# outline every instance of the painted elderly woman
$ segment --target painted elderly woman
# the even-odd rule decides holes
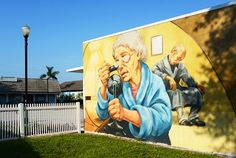
[[[150,71],[148,66],[143,61],[146,56],[146,48],[140,35],[137,31],[132,31],[119,36],[117,40],[113,45],[113,57],[118,67],[117,71],[120,76],[123,83],[122,86],[122,93],[116,98],[108,91],[107,87],[110,74],[109,68],[111,64],[105,63],[98,70],[100,81],[101,79],[102,85],[98,91],[98,100],[96,110],[99,117],[102,120],[109,118],[119,121],[119,124],[122,128],[126,136],[133,137],[144,140],[166,143],[170,143],[166,138],[171,127],[172,121],[171,106],[169,98],[164,85],[162,79]]]

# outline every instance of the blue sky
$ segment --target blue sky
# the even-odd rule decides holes
[[[60,71],[58,78],[60,83],[62,82],[82,79],[82,75],[75,73],[67,73],[66,69],[82,66],[82,43],[84,41],[133,28],[196,11],[230,2],[229,0],[174,0],[172,1],[144,0],[57,0],[0,0],[0,76],[7,76],[24,77],[24,39],[21,31],[21,27],[27,24],[32,28],[29,36],[28,57],[28,77],[33,78],[38,78],[41,74],[46,72],[46,66],[54,66],[54,70]]]

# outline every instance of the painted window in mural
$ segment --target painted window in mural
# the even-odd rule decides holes
[[[152,37],[151,42],[151,46],[152,48],[151,49],[152,55],[158,55],[163,53],[163,40],[161,35],[157,35],[157,36]]]

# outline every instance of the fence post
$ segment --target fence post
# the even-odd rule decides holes
[[[81,125],[80,121],[81,123],[80,118],[80,102],[76,102],[76,116],[77,128],[77,132],[80,133],[81,133]]]
[[[25,137],[25,133],[24,122],[24,104],[23,103],[19,103],[18,105],[19,113],[19,119],[20,133],[20,137],[23,137],[21,138]]]

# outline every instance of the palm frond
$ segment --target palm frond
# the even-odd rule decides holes
[[[57,77],[55,76],[53,76],[52,79],[57,80]]]
[[[42,79],[46,78],[47,75],[46,74],[42,74],[40,77],[40,79]]]

